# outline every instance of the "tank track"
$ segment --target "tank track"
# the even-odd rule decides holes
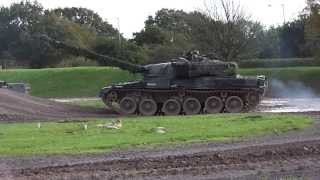
[[[143,115],[147,116],[156,115],[184,115],[204,114],[227,113],[238,113],[253,111],[259,103],[263,95],[263,90],[254,88],[242,89],[234,89],[230,90],[226,89],[212,90],[177,89],[164,90],[154,89],[114,89],[116,88],[108,90],[110,91],[102,96],[102,100],[108,107],[121,114],[128,115]]]

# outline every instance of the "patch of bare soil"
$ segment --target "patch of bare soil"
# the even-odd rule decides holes
[[[110,117],[110,115],[115,115],[115,113],[111,111],[105,109],[93,108],[87,108],[64,104],[45,99],[30,96],[26,94],[17,93],[9,90],[0,88],[0,122],[30,121],[31,120],[39,120],[60,119],[86,117]]]

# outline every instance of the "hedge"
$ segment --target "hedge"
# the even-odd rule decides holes
[[[260,59],[244,60],[239,62],[239,67],[244,68],[269,68],[284,67],[288,67],[307,66],[320,66],[320,59],[316,58],[289,58],[287,59]]]

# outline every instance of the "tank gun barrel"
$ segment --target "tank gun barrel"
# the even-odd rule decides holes
[[[102,55],[94,52],[87,49],[73,46],[60,41],[55,40],[45,35],[43,35],[39,37],[42,40],[50,43],[50,44],[56,48],[65,50],[67,52],[75,56],[81,56],[101,62],[109,66],[118,67],[124,70],[127,70],[133,73],[139,73],[145,71],[145,67],[137,65],[112,57],[106,55]]]

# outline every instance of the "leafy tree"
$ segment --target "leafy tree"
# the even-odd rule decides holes
[[[143,48],[131,42],[126,41],[122,41],[121,45],[118,40],[113,39],[100,36],[97,40],[96,44],[94,45],[93,50],[98,53],[118,58],[119,59],[133,63],[140,64],[145,63],[148,57]],[[100,65],[104,65],[106,64],[102,64]]]
[[[14,54],[18,49],[18,44],[20,44],[23,37],[34,29],[35,24],[39,23],[41,14],[43,16],[43,7],[38,3],[36,1],[32,3],[28,1],[12,4],[9,8],[3,7],[0,8],[0,41],[2,42],[0,46],[0,54],[6,54],[11,57],[16,55]]]
[[[300,19],[287,23],[281,27],[279,27],[280,48],[280,57],[286,58],[295,57],[305,57],[309,55],[311,54],[305,51],[305,46],[306,42],[304,33],[305,31],[305,24],[306,20],[301,18]]]
[[[241,5],[232,0],[222,0],[218,1],[206,1],[206,8],[203,13],[208,17],[204,25],[208,28],[207,32],[212,44],[213,50],[218,56],[227,61],[233,61],[238,59],[252,57],[256,52],[252,49],[257,38],[257,34],[262,30],[262,26],[258,23],[250,21],[248,17],[242,9]]]
[[[134,33],[135,38],[134,39],[134,40],[137,44],[141,46],[145,44],[158,44],[162,45],[166,44],[169,40],[169,38],[165,32],[160,28],[156,25],[152,23],[151,25],[150,21],[153,21],[153,19],[150,15],[149,18],[145,23],[145,29],[138,33]]]
[[[58,8],[53,10],[54,13],[59,17],[64,17],[78,24],[85,25],[89,27],[94,28],[98,34],[100,34],[108,36],[118,36],[118,31],[113,28],[112,25],[102,19],[102,17],[98,15],[98,14],[91,10],[86,8],[79,8],[74,7],[70,8]]]
[[[261,31],[257,36],[257,44],[258,52],[257,57],[260,58],[276,58],[280,57],[280,45],[279,32],[279,28],[271,27],[271,28]]]
[[[318,55],[320,58],[320,52],[319,54],[320,46],[320,1],[318,0],[307,0],[307,3],[308,5],[306,9],[308,18],[306,24],[305,34],[307,39],[309,48],[312,49],[313,49],[313,53]]]

